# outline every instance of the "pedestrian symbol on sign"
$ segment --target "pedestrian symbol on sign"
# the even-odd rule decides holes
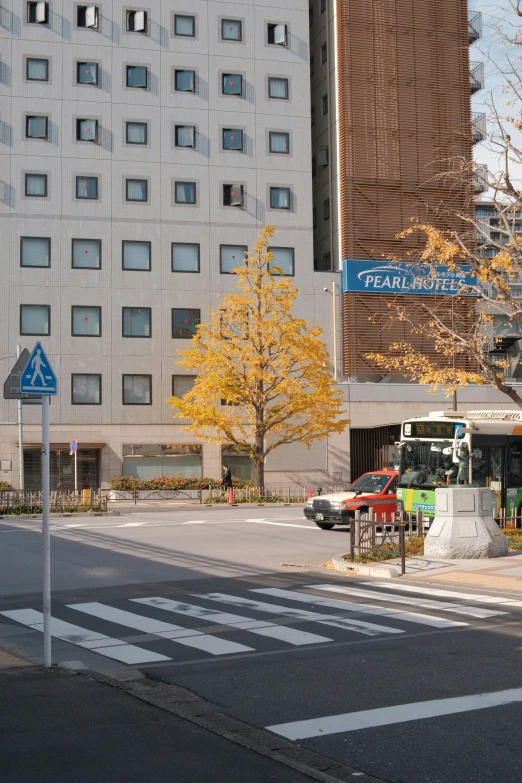
[[[38,341],[35,346],[20,380],[20,391],[23,393],[34,393],[52,395],[57,394],[57,379],[48,359],[40,343]]]

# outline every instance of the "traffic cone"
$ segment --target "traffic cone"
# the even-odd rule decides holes
[[[309,488],[308,491],[308,499],[311,499],[313,496],[312,488]]]
[[[228,504],[233,505],[234,503],[234,496],[233,489],[231,486],[229,489]]]

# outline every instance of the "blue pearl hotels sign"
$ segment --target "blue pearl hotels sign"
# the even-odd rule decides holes
[[[411,262],[396,262],[344,259],[342,271],[342,292],[356,292],[390,294],[443,295],[475,295],[466,288],[476,285],[476,279],[470,275],[471,268],[467,265],[460,266],[458,272],[443,265],[434,265]]]

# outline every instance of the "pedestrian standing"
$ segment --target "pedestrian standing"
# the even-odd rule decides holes
[[[223,467],[223,471],[222,488],[224,489],[228,489],[232,488],[232,476],[231,471],[228,465],[224,463]]]

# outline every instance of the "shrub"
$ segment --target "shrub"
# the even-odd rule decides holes
[[[0,492],[3,492],[8,491],[12,489],[11,485],[6,481],[0,481]]]
[[[179,491],[192,489],[200,489],[217,488],[221,487],[221,481],[205,477],[201,478],[173,476],[161,476],[146,480],[128,476],[121,476],[110,480],[111,489],[123,491],[144,490],[170,490]],[[245,482],[233,477],[233,485],[239,487],[250,486],[252,482]]]

